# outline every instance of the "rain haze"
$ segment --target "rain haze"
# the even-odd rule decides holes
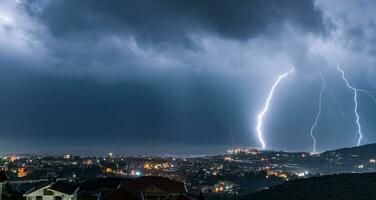
[[[133,154],[169,154],[196,155],[220,153],[231,147],[262,147],[257,131],[258,116],[264,107],[271,88],[281,74],[290,73],[276,87],[262,121],[262,133],[267,149],[290,151],[312,151],[312,139],[310,132],[317,116],[323,79],[326,84],[321,94],[321,113],[314,128],[317,151],[356,146],[359,138],[353,90],[347,86],[337,65],[344,71],[346,79],[352,87],[370,92],[357,91],[358,113],[363,137],[359,144],[376,143],[376,104],[372,91],[376,91],[376,17],[376,1],[366,0],[355,1],[293,0],[255,0],[251,1],[235,0],[193,0],[189,1],[157,0],[132,1],[126,0],[0,0],[0,153],[72,153],[90,155],[117,152]]]

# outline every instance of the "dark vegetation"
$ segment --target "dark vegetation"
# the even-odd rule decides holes
[[[345,174],[333,175],[303,179],[299,179],[287,182],[281,185],[271,187],[271,188],[248,195],[240,199],[249,200],[337,200],[367,200],[376,199],[376,173],[366,173],[362,174]]]

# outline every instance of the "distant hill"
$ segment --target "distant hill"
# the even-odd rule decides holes
[[[343,174],[309,178],[290,181],[278,186],[274,186],[269,189],[257,192],[246,196],[243,200],[316,200],[372,200],[376,199],[376,173],[366,173],[362,174]]]
[[[358,147],[344,148],[335,150],[327,151],[320,154],[323,155],[324,155],[333,153],[345,155],[359,155],[359,157],[366,158],[376,158],[376,144],[366,144],[368,145],[363,145]]]

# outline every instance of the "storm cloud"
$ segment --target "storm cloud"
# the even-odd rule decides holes
[[[274,0],[265,2],[260,0],[252,1],[237,0],[233,1],[224,0],[218,1],[209,0],[179,1],[166,0],[156,1],[126,1],[116,0],[112,1],[88,0],[79,1],[69,0],[67,1],[54,1],[46,4],[40,9],[29,9],[32,16],[36,17],[44,23],[55,37],[62,38],[77,34],[88,32],[92,34],[96,32],[102,33],[118,31],[134,36],[140,44],[148,42],[152,44],[167,43],[182,43],[191,41],[190,36],[196,34],[212,34],[229,39],[244,40],[263,35],[273,35],[285,25],[289,24],[305,31],[316,33],[324,32],[324,26],[321,11],[315,6],[313,1],[280,1]]]
[[[295,73],[280,86],[267,117],[265,130],[270,148],[289,150],[310,150],[311,141],[308,132],[315,116],[320,85],[319,77],[322,73],[327,83],[328,90],[324,95],[324,111],[317,133],[319,150],[353,145],[356,140],[353,121],[351,92],[346,89],[335,68],[337,62],[343,66],[354,86],[376,91],[374,47],[375,15],[371,10],[376,7],[372,1],[347,2],[305,1],[293,0],[243,1],[215,0],[191,1],[149,0],[135,1],[113,0],[109,1],[93,0],[5,0],[0,3],[0,135],[4,140],[0,141],[1,151],[34,151],[41,145],[50,150],[58,146],[66,152],[73,146],[104,145],[103,151],[109,151],[117,146],[138,145],[145,151],[153,145],[208,146],[259,146],[255,133],[255,117],[260,110],[271,84],[279,74],[295,68]],[[361,121],[364,127],[367,143],[375,141],[373,134],[376,106],[369,98],[362,96],[360,100]],[[360,10],[364,10],[363,15],[357,14]]]

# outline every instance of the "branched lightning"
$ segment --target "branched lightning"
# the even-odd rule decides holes
[[[359,146],[361,142],[363,137],[362,130],[360,123],[360,118],[358,112],[358,100],[357,102],[358,93],[356,92],[363,90],[360,90],[350,85],[347,79],[346,79],[344,71],[337,65],[337,70],[341,72],[342,78],[345,82],[347,87],[352,90],[353,90],[354,94],[354,98],[353,98],[355,106],[354,107],[354,111],[356,118],[356,122],[358,129],[358,134],[359,138],[358,139],[357,146]],[[367,92],[366,94],[368,94]]]
[[[331,91],[327,88],[326,89],[326,90],[329,95],[334,103],[335,104],[336,104],[341,112],[342,115],[345,116],[346,116],[346,113],[344,111],[342,106],[335,97]]]
[[[319,118],[321,114],[322,106],[322,100],[323,92],[325,88],[325,82],[323,77],[321,74],[321,82],[322,84],[319,95],[318,112],[316,116],[315,121],[310,130],[310,136],[312,137],[313,143],[313,151],[312,153],[316,154],[316,139],[313,133],[318,123]]]
[[[342,76],[342,78],[345,82],[347,87],[352,90],[354,91],[354,101],[355,105],[354,107],[354,111],[356,118],[356,123],[358,127],[358,133],[359,137],[358,139],[357,146],[359,146],[361,142],[364,137],[362,133],[362,129],[360,123],[360,119],[359,115],[357,111],[358,107],[358,103],[357,98],[358,96],[358,92],[360,92],[368,96],[376,103],[376,94],[372,92],[367,90],[361,89],[356,88],[350,85],[347,79],[346,79],[344,71],[337,65],[337,70],[341,72]]]
[[[262,150],[266,148],[266,144],[263,137],[263,131],[262,133],[264,115],[265,115],[269,108],[270,102],[273,97],[274,92],[275,88],[279,85],[279,83],[291,73],[293,72],[293,69],[290,71],[280,75],[276,81],[273,85],[269,93],[264,106],[263,110],[258,114],[257,121],[257,132],[258,138],[262,146]]]
[[[376,104],[376,94],[370,91],[362,89],[357,89],[358,91],[363,93],[370,97]]]

